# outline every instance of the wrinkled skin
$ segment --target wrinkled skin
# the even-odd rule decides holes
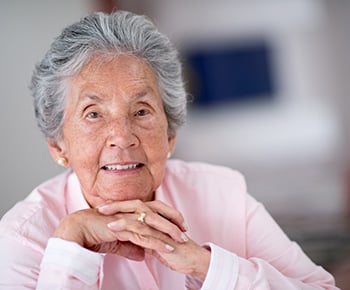
[[[47,141],[51,156],[56,160],[60,157],[64,157],[77,175],[84,196],[91,208],[73,213],[64,217],[53,236],[78,243],[84,247],[97,252],[112,253],[131,259],[142,260],[146,251],[153,255],[166,266],[181,273],[193,275],[204,280],[209,264],[210,252],[185,236],[184,218],[178,211],[158,201],[154,201],[154,193],[162,181],[167,156],[173,152],[175,145],[175,136],[168,136],[168,124],[155,75],[149,66],[136,57],[124,55],[108,59],[95,54],[79,73],[71,78],[68,83],[68,92],[63,125],[63,138],[57,142]],[[141,212],[146,213],[144,224],[137,220]]]

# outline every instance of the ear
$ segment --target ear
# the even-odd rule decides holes
[[[169,151],[170,155],[172,155],[173,154],[175,150],[176,140],[176,134],[174,134],[168,137]]]
[[[68,161],[64,147],[63,143],[59,142],[55,142],[50,139],[48,139],[46,140],[49,151],[51,155],[51,156],[56,163],[59,161],[57,160],[64,158],[67,162],[68,164]]]

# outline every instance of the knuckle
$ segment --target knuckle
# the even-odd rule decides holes
[[[133,227],[135,231],[139,234],[142,232],[145,226],[143,223],[138,222],[134,224]]]
[[[147,202],[147,206],[151,208],[153,210],[157,210],[164,206],[164,203],[163,202],[158,200],[154,200],[154,201]]]
[[[158,216],[159,215],[153,212],[154,211],[150,211],[148,212],[147,213],[147,217],[146,215],[147,221],[147,223],[153,223]]]
[[[148,242],[148,238],[146,236],[136,233],[134,233],[133,238],[136,243],[139,244],[143,245],[147,243]]]
[[[125,218],[121,218],[117,220],[119,221],[118,222],[121,228],[126,228],[127,222]]]
[[[176,219],[180,221],[184,221],[184,217],[183,216],[180,212],[176,211],[175,216]]]
[[[117,232],[116,234],[115,232],[115,236],[118,241],[125,242],[130,240],[128,235],[124,234],[126,233]]]
[[[156,206],[160,206],[164,204],[163,202],[158,200],[155,200],[150,203],[153,204]]]
[[[136,199],[138,200],[135,200],[135,206],[138,208],[142,208],[144,204],[143,201],[139,200],[141,199]]]

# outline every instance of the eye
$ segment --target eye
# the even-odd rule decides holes
[[[143,109],[138,110],[135,114],[135,116],[141,117],[146,115],[149,114],[149,110]]]
[[[93,112],[89,112],[86,117],[89,119],[95,119],[99,117],[100,116],[99,113],[95,112],[91,111]]]

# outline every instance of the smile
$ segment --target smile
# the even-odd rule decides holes
[[[142,164],[138,163],[134,163],[136,164],[128,164],[122,165],[118,164],[114,165],[107,165],[102,167],[102,169],[109,171],[122,170],[128,170],[137,168],[142,166]]]

